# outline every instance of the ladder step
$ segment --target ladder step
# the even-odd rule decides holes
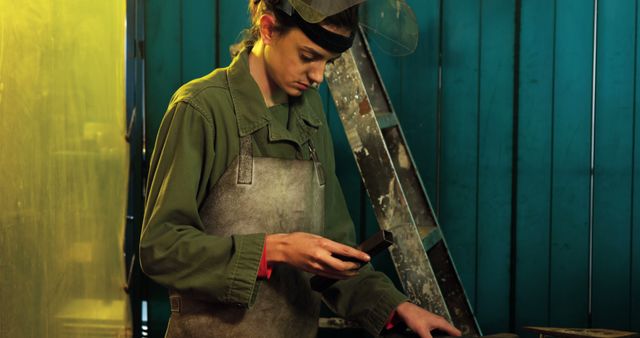
[[[397,117],[395,113],[386,112],[380,113],[376,112],[376,118],[378,122],[380,129],[384,129],[397,126],[399,123]]]
[[[440,229],[436,228],[435,228],[426,236],[422,239],[422,242],[426,252],[427,251],[428,251],[440,241],[442,240],[442,235]]]

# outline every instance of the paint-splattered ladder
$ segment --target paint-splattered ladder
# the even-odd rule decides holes
[[[446,245],[432,207],[405,140],[402,130],[388,96],[363,33],[361,30],[355,40],[353,47],[326,69],[325,75],[367,191],[371,200],[377,220],[381,228],[393,232],[396,244],[390,248],[391,256],[405,291],[412,301],[450,320],[466,335],[481,335],[480,330]]]

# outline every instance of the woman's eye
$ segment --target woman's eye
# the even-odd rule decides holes
[[[309,56],[302,54],[301,53],[300,57],[302,61],[308,63],[313,61],[313,58]]]

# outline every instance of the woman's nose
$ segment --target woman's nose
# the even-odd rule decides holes
[[[325,64],[326,63],[322,62],[317,65],[315,65],[310,69],[309,74],[309,80],[314,83],[319,84],[323,81],[324,68]]]

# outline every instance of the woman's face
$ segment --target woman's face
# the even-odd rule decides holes
[[[268,48],[265,49],[265,58],[267,71],[270,78],[275,84],[290,96],[299,96],[312,85],[321,83],[323,80],[323,74],[327,62],[331,62],[340,56],[340,54],[330,52],[311,41],[299,28],[295,27],[283,34],[275,34]],[[336,33],[347,36],[351,33],[346,29],[331,26],[322,26],[326,29]]]

